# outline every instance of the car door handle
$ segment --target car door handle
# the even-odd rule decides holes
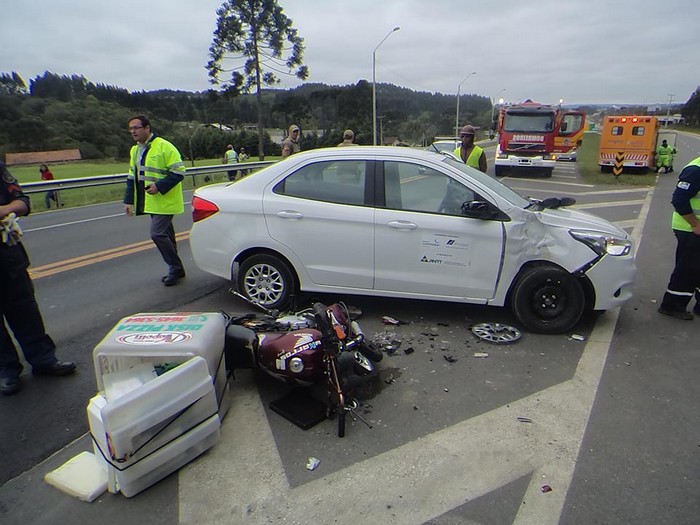
[[[282,210],[277,213],[277,216],[281,218],[288,219],[299,219],[303,218],[303,215],[299,212],[291,210]]]
[[[407,221],[390,221],[388,224],[391,228],[403,230],[413,230],[417,228],[417,224]]]

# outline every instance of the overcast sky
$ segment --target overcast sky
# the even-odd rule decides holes
[[[456,94],[461,82],[473,71],[459,91],[515,102],[530,98],[543,103],[555,103],[562,97],[566,104],[605,103],[668,103],[685,103],[700,83],[700,0],[538,0],[530,3],[519,0],[352,0],[282,0],[278,1],[305,41],[304,62],[310,69],[309,81],[343,86],[372,78],[372,52],[393,27],[399,26],[376,52],[376,80],[420,91]],[[91,82],[117,86],[133,91],[167,88],[199,92],[211,88],[205,67],[220,0],[118,0],[4,0],[0,22],[0,72],[18,72],[26,82],[47,71],[61,75],[81,74]],[[285,78],[281,87],[298,86],[297,79]]]

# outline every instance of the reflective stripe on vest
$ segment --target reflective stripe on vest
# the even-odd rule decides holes
[[[690,225],[678,212],[674,211],[672,217],[672,228],[675,230],[691,232],[692,228]],[[700,221],[700,196],[697,194],[689,200],[693,212]],[[700,156],[692,161],[686,166],[696,166],[700,167]]]
[[[130,172],[128,178],[133,179],[135,184],[134,199],[135,209],[140,209],[138,200],[141,194],[138,190],[138,186],[157,182],[166,178],[169,173],[178,173],[184,176],[186,172],[184,163],[177,149],[169,142],[157,136],[146,144],[146,148],[139,160],[139,145],[134,145],[131,150]],[[147,214],[153,214],[172,215],[184,213],[184,201],[181,181],[165,194],[157,193],[153,195],[144,192],[143,212]]]
[[[481,147],[474,145],[472,150],[467,160],[466,164],[471,167],[478,169],[480,168],[479,164],[479,160],[483,151]],[[454,150],[454,154],[455,156],[461,159],[461,146]]]

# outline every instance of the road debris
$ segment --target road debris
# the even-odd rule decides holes
[[[395,318],[390,316],[382,316],[381,320],[384,324],[391,325],[406,325],[410,323]]]
[[[573,334],[569,337],[573,340],[580,341],[585,341],[585,336],[578,334]]]
[[[550,485],[546,484],[545,484],[541,486],[541,492],[545,493],[550,492],[553,490]]]
[[[447,362],[452,363],[456,362],[458,360],[457,358],[453,356],[448,354],[444,354],[443,357]]]
[[[533,422],[531,418],[520,416],[518,418],[517,416],[517,421],[524,423],[531,423]]]
[[[306,464],[306,468],[311,471],[312,471],[317,468],[317,467],[320,463],[320,459],[313,457],[309,457]]]
[[[474,352],[473,357],[478,358],[488,358],[489,356],[489,354],[485,352]]]

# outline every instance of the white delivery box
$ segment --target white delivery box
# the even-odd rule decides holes
[[[94,349],[93,355],[98,391],[105,391],[104,375],[111,373],[123,372],[133,368],[140,364],[151,364],[157,369],[167,369],[173,365],[181,363],[195,356],[200,356],[206,360],[208,371],[214,382],[219,418],[223,419],[230,406],[228,379],[223,351],[225,338],[226,320],[221,313],[140,313],[121,319]]]
[[[96,455],[102,458],[101,465],[108,470],[108,489],[114,493],[121,491],[125,496],[130,497],[153,484],[181,467],[209,448],[218,440],[220,423],[214,386],[204,358],[196,356],[189,360],[123,394],[111,401],[101,395],[94,397],[88,405],[88,417]]]

